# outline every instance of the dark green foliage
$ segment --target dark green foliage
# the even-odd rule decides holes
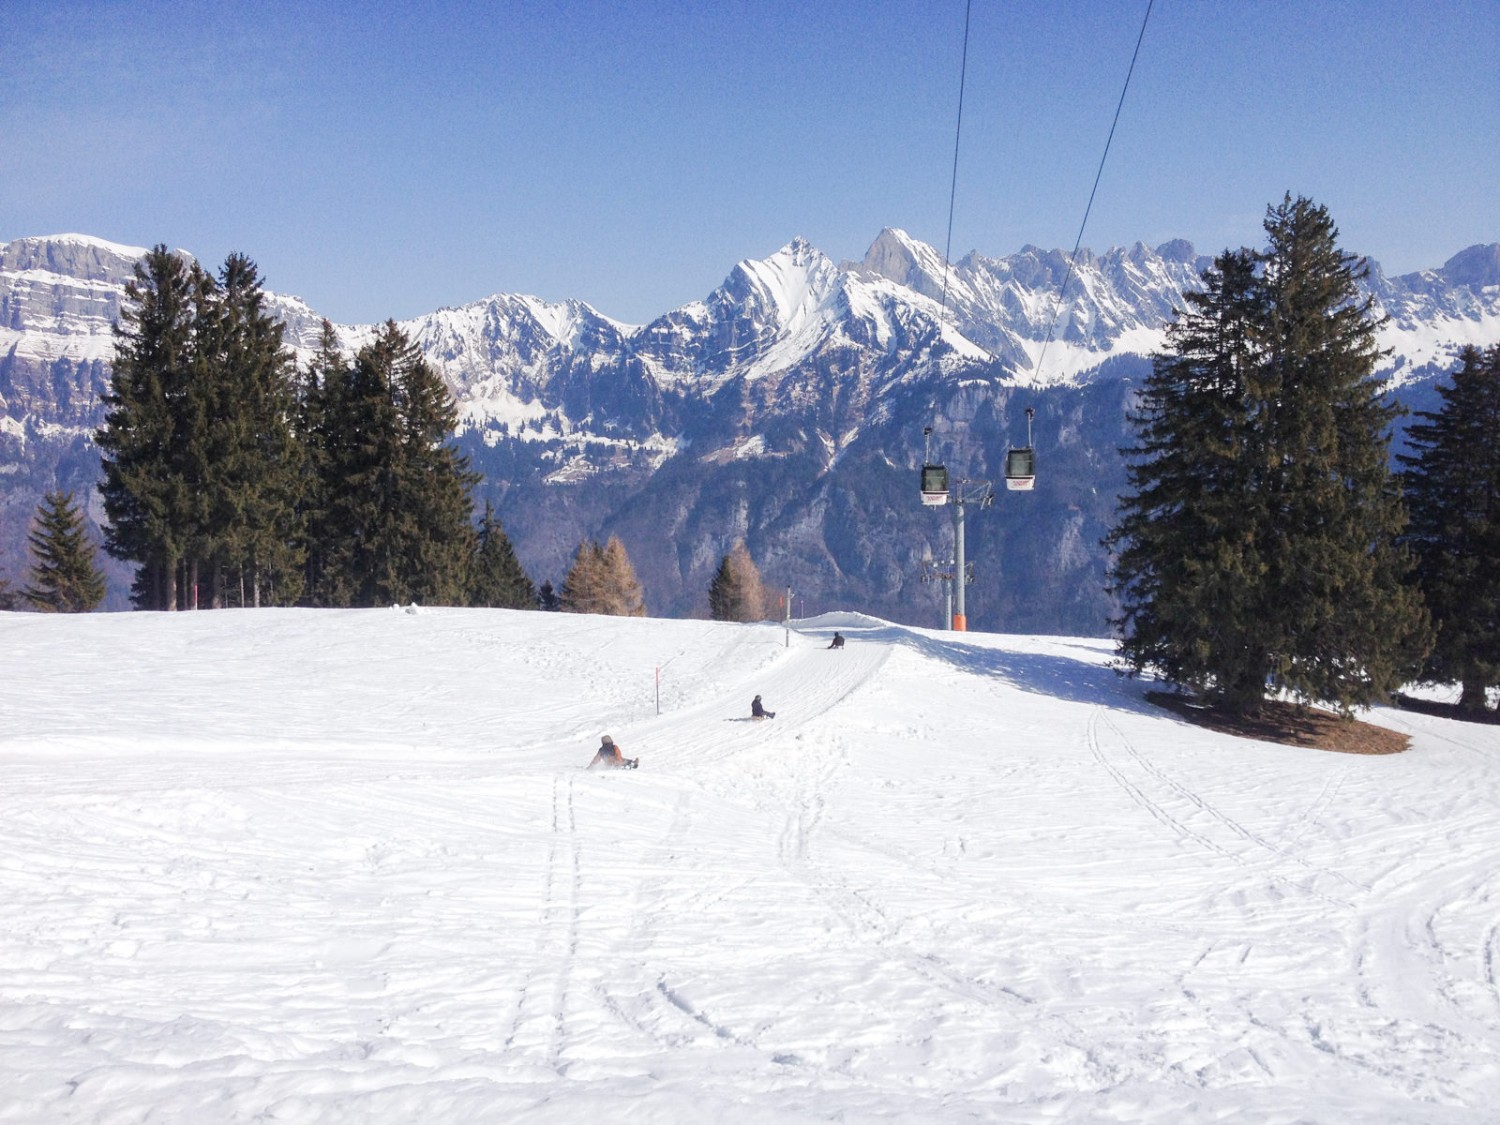
[[[1500,442],[1500,348],[1498,344],[1482,353],[1473,348],[1464,349],[1450,385],[1437,385],[1442,407],[1434,412],[1420,411],[1406,433],[1413,454],[1399,457],[1411,523],[1405,538],[1416,558],[1415,579],[1432,616],[1436,635],[1423,675],[1431,681],[1462,684],[1461,707],[1474,711],[1486,709],[1487,689],[1500,683]]]
[[[105,549],[116,558],[141,563],[132,597],[139,608],[176,609],[178,599],[177,570],[187,544],[189,480],[181,452],[193,417],[188,392],[193,356],[194,293],[201,287],[202,274],[159,244],[136,264],[133,280],[127,284],[120,319],[115,328],[116,350],[110,391],[105,394],[106,419],[95,437],[103,458],[100,488],[109,522],[105,530]]]
[[[351,366],[339,359],[330,334],[304,394],[309,400],[300,417],[310,442],[311,490],[306,506],[310,542],[309,567],[312,599],[321,605],[368,606],[410,601],[462,605],[475,537],[470,525],[469,491],[478,478],[448,440],[457,422],[456,406],[440,378],[394,322],[387,322],[375,340],[360,351]]]
[[[96,565],[96,550],[84,527],[83,515],[74,505],[72,492],[49,492],[37,512],[35,527],[29,537],[34,560],[29,584],[21,596],[30,607],[45,612],[87,613],[97,608],[105,597],[106,581]]]
[[[752,622],[762,620],[765,615],[765,592],[760,573],[743,542],[738,542],[730,552],[725,555],[710,585],[709,594],[710,617],[714,620],[723,621]]]
[[[234,254],[225,261],[217,304],[217,342],[209,377],[217,401],[209,420],[213,478],[206,523],[211,532],[208,556],[215,570],[211,597],[219,605],[227,593],[239,604],[292,604],[299,598],[302,581],[299,502],[302,480],[303,449],[293,429],[295,365],[282,341],[283,329],[264,309],[264,292],[255,265],[242,255]]]
[[[116,329],[116,354],[105,422],[95,437],[103,455],[101,491],[109,519],[105,546],[114,557],[139,563],[134,598],[139,608],[197,608],[202,594],[210,605],[294,601],[302,578],[297,553],[296,503],[301,452],[291,427],[293,365],[282,343],[282,326],[265,311],[263,290],[254,265],[241,254],[228,257],[219,282],[158,245],[137,264]]]
[[[537,601],[538,608],[544,611],[553,612],[560,611],[562,607],[560,598],[549,579],[543,583],[538,592]]]
[[[11,611],[17,608],[18,597],[14,591],[8,579],[0,576],[0,611]]]
[[[468,605],[495,608],[536,609],[538,604],[536,588],[518,561],[511,543],[494,513],[492,504],[486,502],[484,516],[479,526],[477,550],[471,565],[468,590]]]
[[[1409,557],[1395,542],[1405,519],[1388,461],[1389,427],[1394,415],[1373,375],[1378,353],[1370,301],[1358,297],[1358,264],[1337,250],[1335,228],[1325,209],[1291,197],[1267,213],[1268,249],[1224,253],[1204,275],[1204,291],[1190,295],[1168,334],[1168,351],[1157,357],[1132,416],[1140,444],[1127,451],[1130,493],[1120,500],[1120,520],[1105,542],[1113,550],[1112,579],[1120,604],[1120,653],[1136,673],[1148,668],[1243,712],[1257,708],[1268,689],[1332,703],[1344,711],[1379,701],[1411,674],[1427,643],[1425,614],[1403,580]]]

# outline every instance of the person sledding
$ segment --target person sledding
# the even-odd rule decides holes
[[[608,769],[623,768],[633,769],[638,767],[639,758],[633,759],[624,758],[619,748],[614,742],[611,736],[604,734],[599,748],[587,769],[602,768]]]
[[[828,648],[831,649],[842,649],[845,644],[845,640],[840,633],[836,631],[833,636]]]
[[[752,719],[758,720],[767,719],[773,719],[776,712],[768,711],[763,707],[761,696],[757,693],[752,702],[751,707]]]

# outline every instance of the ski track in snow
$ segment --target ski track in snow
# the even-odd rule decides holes
[[[840,614],[781,627],[446,610],[0,617],[0,770],[0,1121],[689,1120],[1489,1122],[1500,1080],[1500,730],[1382,709],[1371,717],[1413,735],[1409,754],[1367,759],[1242,741],[1195,729],[1143,703],[1144,685],[1114,676],[1104,641],[936,633]],[[606,731],[642,769],[600,773],[583,769]],[[749,720],[756,692],[777,718]],[[850,639],[842,652],[824,648],[835,627]]]

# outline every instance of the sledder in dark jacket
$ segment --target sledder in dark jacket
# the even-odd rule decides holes
[[[639,759],[627,759],[623,757],[619,748],[609,735],[604,735],[595,756],[587,768],[637,768]]]
[[[768,711],[763,707],[761,696],[757,694],[754,698],[751,705],[752,719],[766,719],[775,717],[775,712]]]

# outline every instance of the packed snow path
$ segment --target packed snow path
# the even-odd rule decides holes
[[[717,1120],[1489,1121],[1500,1089],[1500,730],[1385,710],[1372,717],[1414,734],[1411,753],[1356,758],[1232,739],[1187,726],[1143,703],[1144,686],[1115,677],[1103,641],[941,634],[836,614],[792,628],[477,611],[228,611],[180,615],[0,616],[0,1121]],[[603,732],[643,759],[640,771],[584,771]],[[777,718],[749,721],[756,692]],[[834,627],[850,639],[842,652],[825,649]]]

